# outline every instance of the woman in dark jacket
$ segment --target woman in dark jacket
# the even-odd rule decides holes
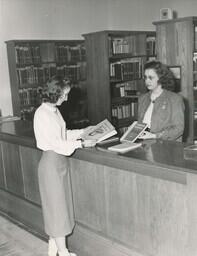
[[[167,66],[158,61],[152,61],[145,64],[144,70],[144,74],[145,84],[149,92],[139,97],[138,114],[138,121],[143,122],[148,124],[149,132],[145,132],[141,137],[143,139],[155,138],[159,138],[169,140],[177,140],[181,141],[184,129],[184,103],[182,97],[178,94],[171,91],[174,85],[174,77],[172,73]]]

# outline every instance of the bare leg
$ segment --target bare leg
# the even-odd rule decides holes
[[[70,256],[70,255],[67,248],[66,247],[65,241],[65,237],[55,237],[54,240],[55,240],[58,251],[58,254],[61,256]]]
[[[48,256],[56,256],[57,254],[57,249],[58,251],[56,244],[55,239],[51,237],[49,237],[48,246]]]

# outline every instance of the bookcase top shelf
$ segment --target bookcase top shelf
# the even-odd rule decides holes
[[[65,39],[57,40],[44,39],[46,40],[38,39],[30,40],[26,39],[28,40],[24,39],[14,39],[12,40],[8,40],[4,42],[7,43],[11,43],[9,42],[16,43],[31,43],[29,44],[38,43],[65,43],[63,42],[70,43],[82,43],[85,41],[82,39],[78,39],[74,40],[73,38],[73,40],[67,39],[69,40]]]
[[[189,17],[184,17],[173,19],[164,20],[154,21],[153,24],[156,25],[162,23],[172,23],[177,22],[181,21],[179,22],[184,21],[197,21],[197,16],[187,16]]]
[[[81,35],[85,37],[90,35],[101,34],[106,34],[106,35],[118,37],[118,36],[122,37],[123,36],[131,35],[144,34],[142,33],[147,34],[153,35],[156,33],[153,31],[135,31],[119,30],[104,30],[102,31],[98,31],[85,34]]]

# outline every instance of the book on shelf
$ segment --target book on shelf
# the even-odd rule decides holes
[[[111,63],[110,64],[110,77],[115,79],[122,80],[128,80],[141,79],[142,77],[142,59],[137,57],[133,58],[129,58],[123,59],[122,60]]]
[[[15,56],[16,64],[21,65],[27,65],[32,64],[32,57],[31,48],[29,44],[27,43],[28,44],[23,43],[25,44],[20,44],[15,46]]]
[[[128,129],[123,135],[120,139],[120,143],[116,145],[108,147],[108,150],[123,153],[125,153],[129,151],[139,147],[143,144],[139,143],[134,142],[139,138],[139,137],[145,130],[147,128],[147,124],[141,123],[137,122],[139,121],[134,121],[129,127]]]
[[[55,53],[56,59],[58,63],[67,63],[69,60],[69,46],[67,45],[57,44],[55,47]]]
[[[114,126],[106,119],[104,119],[104,120],[96,125],[86,129],[82,135],[79,137],[84,140],[97,140],[95,141],[100,142],[113,136],[117,134],[117,132]]]

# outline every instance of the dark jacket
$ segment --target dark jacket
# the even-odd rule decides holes
[[[184,112],[185,108],[183,100],[181,96],[173,92],[167,90],[163,90],[162,94],[156,99],[154,105],[151,120],[151,126],[150,131],[156,134],[161,133],[161,138],[169,140],[181,140],[183,135],[184,127]],[[146,111],[151,101],[150,98],[150,92],[149,92],[139,97],[138,112],[138,121],[142,122]]]

